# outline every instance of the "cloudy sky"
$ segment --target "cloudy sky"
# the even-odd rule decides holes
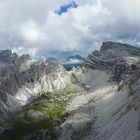
[[[46,57],[47,52],[56,51],[62,52],[69,51],[79,52],[80,54],[85,55],[96,49],[99,49],[102,42],[108,40],[117,41],[127,43],[138,46],[140,45],[140,1],[138,0],[77,0],[73,0],[75,5],[73,5],[71,0],[0,0],[0,49],[11,49],[19,54],[25,53],[29,53],[34,58]]]

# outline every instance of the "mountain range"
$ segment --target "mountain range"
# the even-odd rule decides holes
[[[33,61],[29,55],[25,55],[19,56],[9,50],[1,50],[0,53],[0,126],[0,139],[5,140],[139,140],[140,138],[140,61],[140,48],[125,44],[108,41],[103,43],[99,51],[95,50],[85,58],[74,54],[67,58],[66,61],[69,62],[76,59],[80,60],[80,65],[74,69],[67,71],[57,59],[53,58],[49,58],[45,60]]]

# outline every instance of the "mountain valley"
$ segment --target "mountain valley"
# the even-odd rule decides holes
[[[79,66],[68,71],[63,66],[58,60],[51,58],[34,62],[29,55],[24,55],[20,56],[8,50],[4,50],[0,52],[0,132],[0,139],[5,140],[139,140],[140,138],[140,48],[125,44],[108,41],[103,43],[99,51],[95,51],[88,55]]]

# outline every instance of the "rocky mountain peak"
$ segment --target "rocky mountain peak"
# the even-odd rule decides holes
[[[124,51],[122,52],[126,51],[131,54],[134,55],[139,55],[140,53],[140,48],[130,45],[117,42],[107,41],[102,43],[100,51],[102,52],[109,51],[113,50],[117,52]]]
[[[19,57],[16,53],[12,53],[12,51],[7,49],[5,50],[1,50],[0,53],[0,60],[1,64],[5,65],[14,64],[15,66],[19,66],[24,63],[25,63],[30,60],[31,60],[31,58],[28,54],[24,54]]]
[[[0,61],[3,63],[10,63],[8,64],[12,63],[12,61],[15,57],[15,53],[14,56],[11,50],[1,50],[0,53]]]
[[[1,56],[6,56],[4,57],[8,56],[11,56],[12,55],[12,51],[7,49],[5,50],[1,50],[0,53]]]
[[[121,48],[119,47],[123,46],[128,46],[128,45],[116,42],[108,41],[104,42],[103,41],[100,51],[105,51],[109,49]]]
[[[136,47],[134,47],[130,45],[119,43],[109,41],[107,42],[103,42],[102,46],[101,47],[100,51],[95,51],[91,54],[85,59],[85,65],[90,68],[104,71],[108,71],[112,73],[114,76],[117,82],[120,82],[122,78],[122,75],[124,75],[124,73],[127,73],[133,69],[133,67],[140,67],[139,62],[140,64],[140,49]]]
[[[58,60],[55,58],[49,57],[51,58],[46,59],[45,63],[47,64],[51,64],[55,66],[56,64],[58,66],[60,64]]]
[[[23,62],[25,62],[31,60],[31,59],[30,55],[26,54],[24,54],[20,56],[20,60]]]
[[[13,53],[9,50],[5,50],[0,52],[0,61],[2,61],[3,65],[1,65],[0,72],[0,105],[5,104],[7,105],[4,105],[9,107],[7,108],[11,108],[15,110],[18,106],[22,106],[23,102],[25,104],[30,98],[39,94],[49,91],[53,91],[53,89],[57,89],[65,87],[70,81],[69,76],[66,72],[62,65],[60,64],[58,60],[53,58],[49,58],[45,61],[39,61],[33,62],[28,54],[23,54],[23,55],[19,57],[16,53]],[[3,113],[6,110],[2,110]]]

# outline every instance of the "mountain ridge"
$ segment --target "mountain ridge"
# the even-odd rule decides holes
[[[140,98],[139,90],[140,88],[140,49],[129,45],[108,41],[110,42],[103,42],[100,50],[92,52],[84,61],[82,65],[68,72],[62,67],[57,60],[52,58],[45,61],[41,61],[34,63],[29,63],[29,68],[19,72],[21,75],[22,71],[25,75],[25,78],[27,82],[16,94],[15,99],[25,99],[23,100],[22,108],[14,114],[8,125],[13,128],[8,130],[2,129],[2,138],[6,138],[12,136],[12,138],[19,137],[25,140],[38,139],[47,140],[45,139],[64,140],[90,140],[94,138],[94,140],[136,140],[140,138]],[[28,96],[31,100],[31,93],[38,97],[27,103]],[[4,107],[8,104],[0,104],[0,108]],[[35,85],[34,84],[34,80],[39,81]],[[20,135],[14,134],[21,131]],[[46,93],[39,96],[38,93]],[[28,129],[25,127],[28,123]],[[30,87],[34,85],[34,89]]]
[[[65,87],[69,82],[70,84],[70,79],[68,74],[63,67],[56,59],[52,58],[50,58],[45,61],[31,62],[29,55],[23,55],[21,56],[16,58],[14,62],[13,61],[13,60],[6,62],[5,61],[6,65],[2,66],[0,72],[1,81],[0,86],[0,96],[1,106],[6,109],[1,110],[3,114],[4,113],[7,112],[7,108],[9,111],[14,110],[15,110],[23,105],[28,102],[29,99],[33,96],[38,96],[35,94],[38,94],[43,91],[40,86],[43,86],[45,92],[54,90],[52,89],[57,89]],[[10,53],[7,55],[11,55],[13,54],[9,51]],[[13,58],[12,56],[11,59]]]

